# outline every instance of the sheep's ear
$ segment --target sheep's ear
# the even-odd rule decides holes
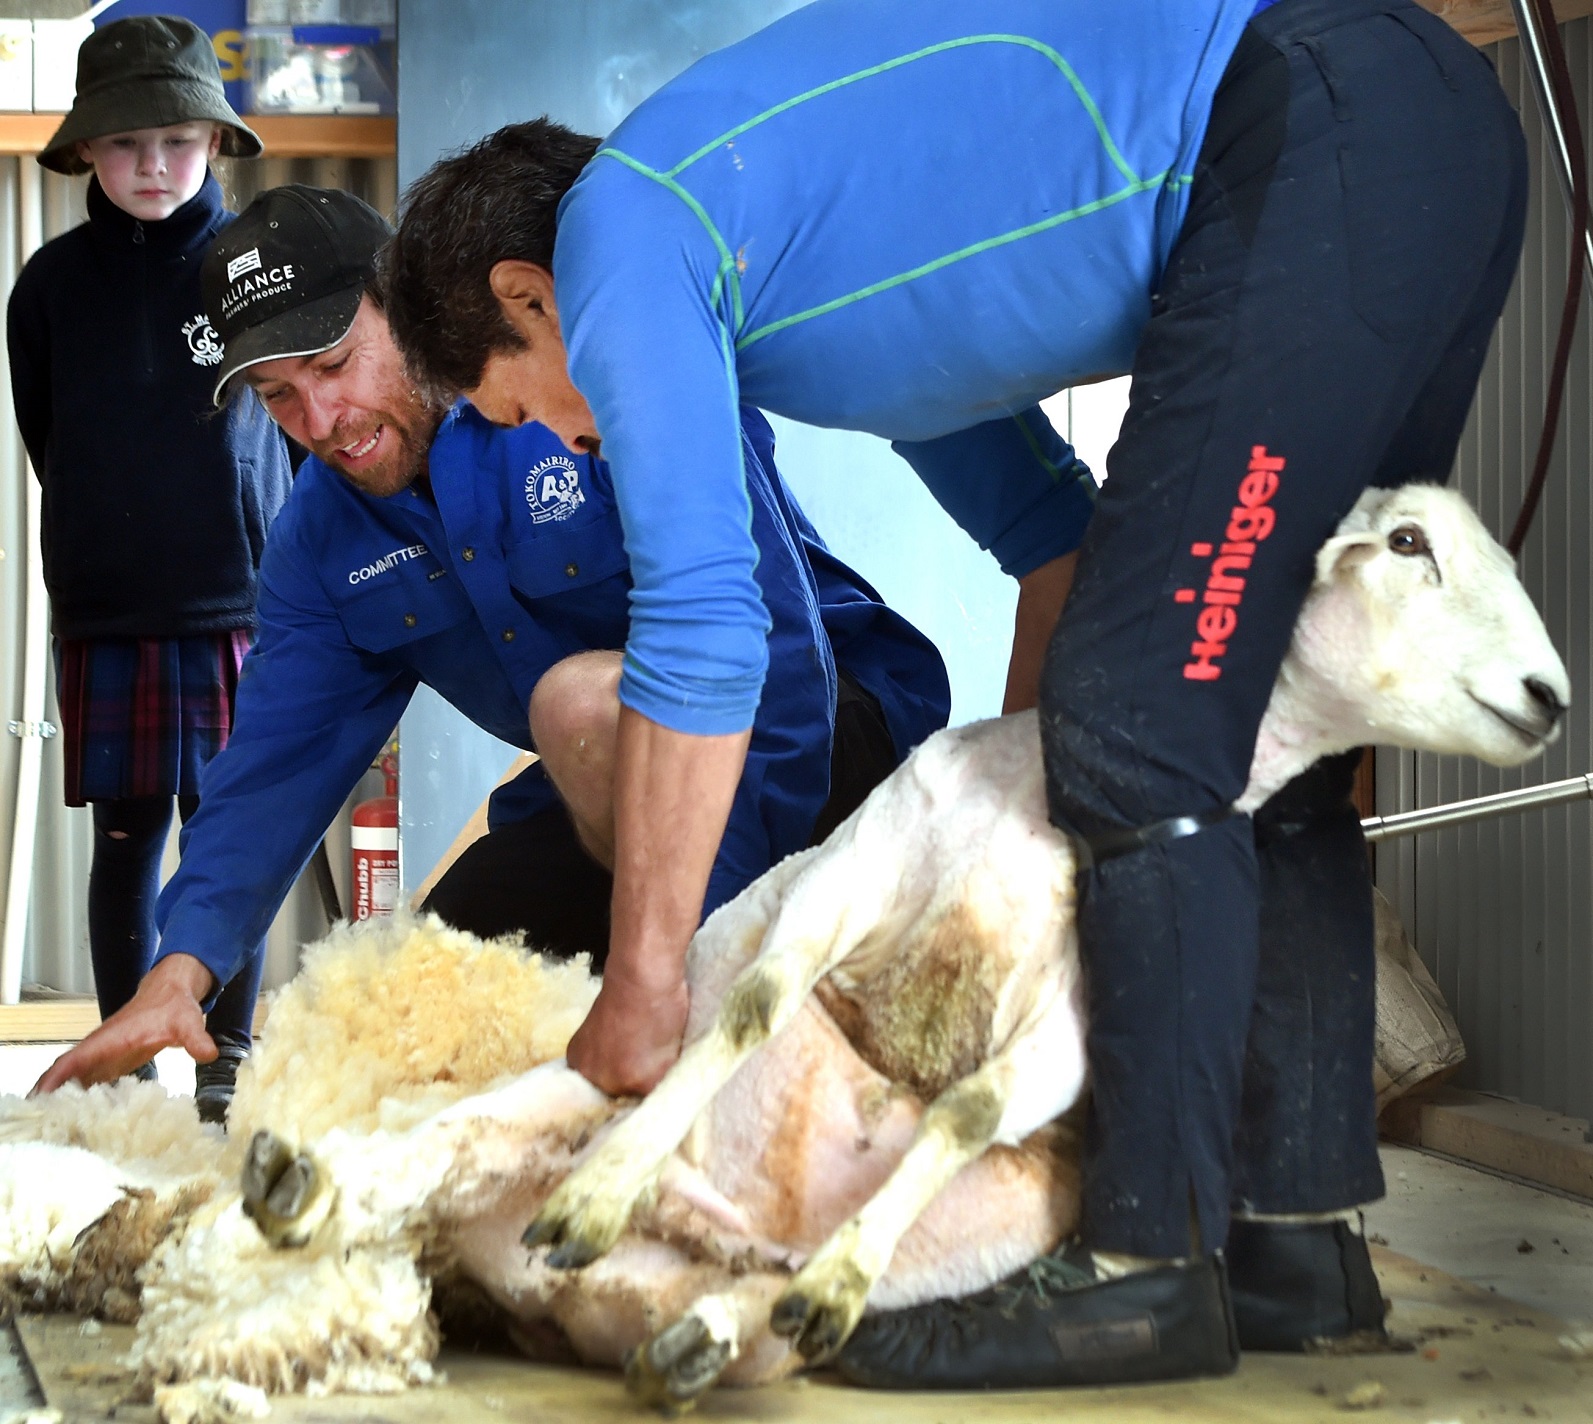
[[[1374,531],[1369,530],[1332,537],[1318,551],[1316,562],[1316,581],[1319,585],[1328,583],[1366,562],[1385,546],[1383,537]]]

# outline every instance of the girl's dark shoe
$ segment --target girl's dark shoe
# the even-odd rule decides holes
[[[227,1113],[234,1095],[237,1069],[248,1056],[248,1049],[224,1040],[218,1044],[218,1056],[213,1062],[195,1064],[195,1104],[201,1121],[225,1126]]]

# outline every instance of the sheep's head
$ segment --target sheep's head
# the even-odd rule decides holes
[[[1541,751],[1554,737],[1571,696],[1567,674],[1506,552],[1494,541],[1464,498],[1434,485],[1413,485],[1391,490],[1368,490],[1318,553],[1315,582],[1297,626],[1290,662],[1317,687],[1330,686],[1336,694],[1335,723],[1361,721],[1365,736],[1349,738],[1428,751],[1471,755],[1498,765],[1517,765]]]

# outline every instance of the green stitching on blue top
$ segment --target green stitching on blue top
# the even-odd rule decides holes
[[[1088,114],[1109,157],[1125,179],[1135,183],[1139,178],[1123,157],[1111,137],[1095,101],[1067,61],[1051,46],[1030,37],[1008,34],[986,34],[960,38],[935,44],[832,81],[782,102],[747,120],[707,143],[669,170],[667,176],[674,177],[720,146],[779,114],[822,95],[935,54],[976,44],[1002,43],[1029,48],[1045,56],[1064,76]]]
[[[1092,473],[1084,462],[1076,458],[1065,467],[1058,466],[1048,458],[1022,414],[1018,413],[1011,417],[1024,437],[1025,442],[1034,458],[1052,478],[1054,483],[1061,484],[1065,478],[1082,485],[1093,503],[1099,490]]]
[[[738,339],[737,350],[743,350],[755,342],[786,328],[825,314],[911,281],[978,254],[1048,230],[1115,205],[1161,185],[1166,173],[1135,182],[1114,194],[1040,221],[975,243],[909,270],[813,307],[759,327]]]
[[[612,158],[669,190],[693,212],[713,240],[720,259],[710,298],[716,310],[726,281],[731,288],[737,351],[781,330],[834,311],[976,255],[1100,211],[1162,185],[1175,188],[1193,181],[1190,174],[1171,176],[1171,169],[1149,178],[1139,178],[1118,149],[1091,94],[1062,55],[1051,46],[1030,37],[1006,34],[990,34],[964,37],[935,44],[821,85],[765,110],[703,145],[667,171],[658,171],[616,148],[603,147],[596,156]],[[930,56],[970,45],[999,43],[1026,47],[1044,56],[1061,72],[1085,109],[1111,162],[1129,181],[1127,186],[1105,197],[1035,223],[981,241],[829,301],[769,323],[743,335],[744,312],[738,265],[728,245],[700,203],[676,178],[679,174],[724,144],[780,114],[827,93]]]
[[[717,311],[722,290],[728,278],[732,297],[734,327],[738,332],[744,321],[744,314],[739,273],[734,255],[705,210],[693,195],[673,179],[671,175],[658,172],[622,151],[604,146],[593,157],[610,157],[662,186],[673,194],[693,212],[712,239],[720,259],[710,297],[711,304]]]
[[[1054,483],[1060,483],[1063,471],[1054,462],[1049,459],[1020,413],[1011,417],[1019,429],[1032,455],[1047,473],[1051,475]]]

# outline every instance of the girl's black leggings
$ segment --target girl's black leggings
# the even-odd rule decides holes
[[[94,837],[88,896],[90,953],[101,1016],[106,1018],[126,1004],[153,963],[157,945],[155,914],[161,858],[172,816],[172,797],[154,796],[92,802]],[[212,1037],[247,1050],[251,1043],[252,1020],[263,969],[265,942],[260,943],[237,975],[227,984],[206,1019]],[[198,805],[197,796],[176,797],[181,818],[185,823]]]

